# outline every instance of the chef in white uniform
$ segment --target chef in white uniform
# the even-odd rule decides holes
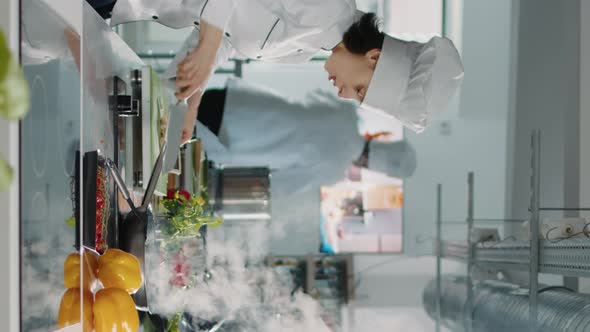
[[[218,164],[230,166],[268,166],[272,171],[271,192],[271,213],[274,223],[284,226],[286,237],[272,237],[273,252],[304,254],[317,251],[320,244],[320,186],[331,185],[345,179],[348,169],[363,152],[366,141],[359,133],[358,127],[359,123],[358,106],[354,102],[340,99],[328,92],[319,91],[309,94],[305,100],[293,100],[264,87],[239,79],[230,79],[227,84],[223,116],[217,137],[206,126],[197,121],[197,135],[202,141],[209,159]],[[378,171],[397,178],[410,177],[416,167],[416,153],[407,142],[382,143],[374,141],[370,143],[367,167],[371,171]]]
[[[449,100],[462,81],[463,69],[460,57],[452,42],[447,38],[433,37],[428,43],[406,42],[379,32],[374,14],[358,12],[354,0],[137,0],[118,0],[112,11],[112,25],[141,20],[152,20],[173,28],[192,26],[196,28],[183,45],[165,76],[176,78],[177,95],[179,99],[190,98],[183,136],[183,140],[190,138],[201,95],[213,70],[230,56],[276,62],[291,63],[306,61],[321,50],[333,51],[325,66],[329,78],[339,90],[339,96],[355,100],[369,110],[395,117],[414,131],[422,132],[432,117],[446,109]]]

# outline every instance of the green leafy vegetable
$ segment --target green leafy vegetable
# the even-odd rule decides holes
[[[180,330],[178,326],[179,321],[182,316],[182,313],[178,313],[174,315],[169,321],[166,328],[166,332],[180,332]]]
[[[0,82],[4,81],[8,71],[9,63],[8,63],[11,58],[11,54],[7,44],[6,41],[4,34],[0,31]]]
[[[170,237],[187,236],[200,236],[199,232],[202,226],[207,225],[211,227],[215,227],[219,226],[223,223],[223,219],[218,217],[214,217],[209,210],[206,198],[186,193],[182,193],[177,191],[172,199],[167,199],[163,200],[163,204],[167,211],[168,225],[165,229],[166,234]]]
[[[5,39],[4,34],[0,30],[0,116],[10,120],[16,120],[21,118],[25,115],[29,108],[29,93],[28,86],[17,60],[12,56]],[[13,172],[9,164],[0,157],[0,191],[5,191],[13,180]]]
[[[75,217],[71,216],[71,217],[66,218],[64,221],[66,225],[73,228],[73,226],[74,228],[76,224],[76,220]]]
[[[6,42],[4,35],[0,32],[0,116],[10,120],[17,120],[22,118],[28,112],[29,106],[29,91],[27,82],[16,58],[12,56]]]

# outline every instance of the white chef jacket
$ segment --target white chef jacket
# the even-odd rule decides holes
[[[274,235],[270,241],[271,251],[278,254],[304,254],[317,252],[320,244],[320,186],[333,184],[344,179],[346,170],[362,151],[364,142],[357,129],[357,104],[327,94],[316,94],[304,101],[291,100],[270,90],[244,80],[230,79],[228,83],[224,112],[219,134],[219,139],[204,126],[197,121],[197,136],[201,139],[209,159],[217,163],[232,166],[267,166],[271,168],[271,222],[284,230],[284,236]]]
[[[235,52],[234,56],[275,62],[294,63],[306,61],[322,49],[330,50],[342,41],[343,33],[363,14],[356,10],[355,0],[175,0],[118,0],[112,12],[111,26],[133,21],[149,20],[155,21],[173,28],[180,28],[194,26],[198,29],[201,19],[224,30],[224,42],[230,45]],[[193,34],[190,38],[196,38]]]
[[[113,9],[111,25],[140,20],[152,20],[174,28],[193,26],[198,28],[201,19],[224,30],[225,34],[221,48],[217,55],[216,63],[220,64],[229,57],[256,59],[273,62],[296,63],[308,60],[321,49],[330,50],[340,43],[346,30],[364,14],[356,9],[355,0],[119,0]],[[450,41],[436,37],[426,44],[402,42],[386,34],[378,63],[363,104],[366,109],[395,117],[411,129],[420,132],[435,115],[445,110],[448,101],[460,84],[463,76],[463,69],[459,54]],[[188,39],[163,77],[173,77],[178,62],[198,44],[198,32],[194,32]]]
[[[302,101],[289,99],[263,87],[247,81],[233,78],[228,80],[224,112],[218,138],[203,125],[197,122],[197,136],[201,139],[209,159],[219,164],[230,166],[268,166],[271,170],[271,210],[272,222],[284,226],[285,237],[273,237],[271,242],[272,252],[280,254],[305,254],[318,251],[320,243],[320,187],[332,185],[344,179],[346,170],[363,150],[364,140],[358,133],[358,105],[354,102],[340,99],[327,92],[315,92]],[[392,170],[400,177],[410,176],[415,167],[415,160],[403,151],[397,151],[394,144],[375,144],[371,149],[369,166],[383,171]]]
[[[323,183],[334,183],[344,178],[346,169],[362,152],[365,139],[358,134],[358,103],[346,100],[342,100],[327,92],[318,91],[308,95],[307,99],[302,101],[290,99],[262,86],[240,79],[230,78],[227,83],[227,91],[223,116],[218,138],[212,135],[205,127],[198,123],[197,136],[202,139],[205,149],[212,160],[220,164],[242,166],[268,166],[273,172],[273,182],[278,172],[302,170],[308,174],[297,180],[299,183],[290,187],[293,192],[304,186],[305,182],[314,182],[316,177]],[[286,188],[284,194],[290,194]]]

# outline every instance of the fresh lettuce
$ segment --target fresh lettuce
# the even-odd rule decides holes
[[[29,91],[27,83],[21,68],[16,57],[12,56],[5,39],[4,35],[0,32],[0,116],[10,120],[18,120],[24,117],[28,111],[29,107]]]
[[[29,91],[27,83],[17,58],[12,55],[6,41],[4,35],[0,30],[0,116],[9,120],[18,120],[24,117],[29,108]],[[12,181],[13,177],[13,172],[9,164],[0,157],[0,191],[6,190]]]

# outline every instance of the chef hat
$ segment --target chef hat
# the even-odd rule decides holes
[[[382,113],[397,118],[407,127],[419,133],[425,129],[431,119],[446,109],[450,99],[462,82],[463,76],[463,66],[459,55],[451,40],[439,37],[434,37],[427,43],[410,42],[401,40],[385,35],[380,56],[363,102],[361,106],[368,110]]]
[[[401,141],[390,143],[371,141],[368,156],[368,169],[374,171],[384,173],[391,177],[402,178],[406,178],[412,175],[417,166],[416,153],[412,146],[405,141]]]

